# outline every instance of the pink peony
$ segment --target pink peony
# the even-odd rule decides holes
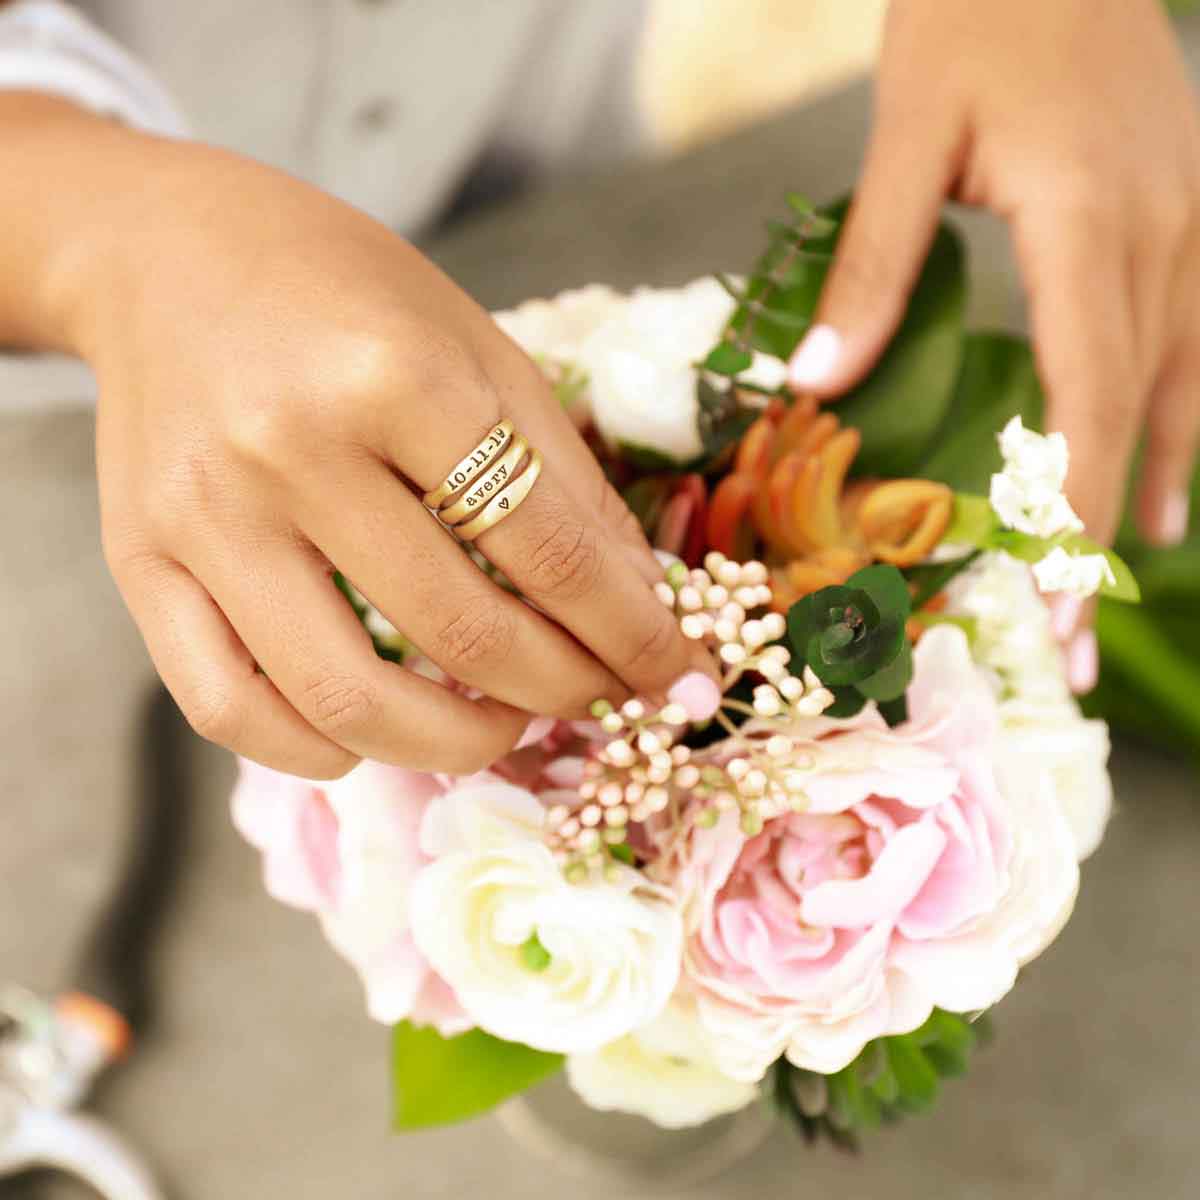
[[[960,630],[944,626],[930,631],[917,646],[908,723],[890,730],[871,708],[852,721],[815,720],[805,751],[807,809],[769,822],[759,835],[747,838],[729,813],[714,830],[694,829],[680,852],[662,864],[684,906],[687,932],[683,987],[696,998],[699,1016],[721,1067],[736,1078],[756,1079],[781,1052],[798,1066],[826,1073],[842,1069],[875,1037],[912,1031],[938,1006],[961,1013],[990,1006],[1010,989],[1020,966],[1054,938],[1073,905],[1079,875],[1069,826],[1056,800],[1051,772],[1042,760],[1014,755],[997,762],[997,703]]]

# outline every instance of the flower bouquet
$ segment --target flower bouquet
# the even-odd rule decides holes
[[[596,703],[587,722],[537,720],[518,749],[473,778],[438,777],[365,761],[341,781],[317,785],[244,762],[233,802],[236,825],[262,852],[269,891],[317,914],[330,941],[362,974],[370,1015],[394,1026],[395,1124],[407,1129],[472,1117],[559,1070],[590,1107],[638,1114],[670,1129],[702,1123],[765,1098],[808,1135],[852,1142],[865,1127],[930,1105],[943,1077],[963,1073],[990,1010],[1061,930],[1074,906],[1081,862],[1101,840],[1111,803],[1106,725],[1083,717],[1071,695],[1042,594],[1062,590],[1135,602],[1138,585],[1118,556],[1088,541],[1062,492],[1068,447],[1034,431],[1041,407],[1027,347],[1014,337],[962,334],[963,252],[950,229],[940,231],[899,336],[875,373],[835,408],[787,393],[785,361],[811,316],[836,235],[836,218],[794,198],[750,275],[624,295],[593,286],[495,318],[540,363],[663,558],[657,592],[687,635],[708,648],[723,678],[719,701]],[[454,688],[348,582],[345,589],[383,654]]]

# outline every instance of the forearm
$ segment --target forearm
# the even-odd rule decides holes
[[[79,324],[96,263],[105,256],[130,212],[139,204],[139,179],[153,158],[157,141],[48,94],[0,91],[0,347],[81,353]]]

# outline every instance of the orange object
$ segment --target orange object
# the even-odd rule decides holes
[[[754,476],[735,473],[722,479],[710,498],[705,527],[707,546],[737,561],[745,561],[754,555],[754,531],[749,519],[749,513],[760,485]]]
[[[953,492],[943,484],[925,480],[906,479],[880,482],[863,500],[857,511],[857,523],[863,538],[874,557],[900,567],[914,565],[924,559],[940,541],[949,525],[953,510]]]
[[[55,1002],[56,1015],[65,1024],[81,1028],[101,1046],[108,1061],[116,1061],[127,1053],[132,1043],[132,1030],[123,1016],[113,1008],[96,998],[80,992],[68,992],[58,997]]]

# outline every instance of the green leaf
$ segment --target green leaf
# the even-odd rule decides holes
[[[685,469],[684,465],[668,455],[654,448],[638,444],[622,441],[617,444],[617,452],[622,459],[638,469],[651,472],[672,471],[681,471]]]
[[[915,473],[943,482],[960,492],[987,493],[991,476],[1003,466],[996,436],[1013,416],[1020,416],[1028,429],[1041,429],[1043,417],[1043,398],[1032,351],[1026,339],[1003,332],[968,333],[964,343],[962,361],[948,411],[928,454]]]
[[[900,1100],[901,1106],[910,1111],[918,1111],[930,1107],[936,1099],[939,1089],[937,1073],[911,1035],[886,1038],[889,1064],[897,1079],[901,1094]]]
[[[912,679],[913,667],[911,643],[904,637],[899,651],[888,666],[855,684],[859,691],[868,698],[881,702],[892,702],[904,697],[907,688]]]
[[[410,1130],[460,1121],[483,1114],[505,1099],[556,1073],[564,1062],[562,1055],[548,1054],[517,1043],[505,1042],[477,1029],[452,1038],[442,1038],[434,1029],[402,1022],[393,1028],[393,1075],[394,1127],[399,1130]]]
[[[701,365],[703,369],[722,375],[735,376],[752,365],[753,355],[749,352],[728,342],[722,342],[711,350]]]
[[[974,550],[969,554],[960,558],[941,563],[920,564],[907,570],[906,575],[909,581],[916,589],[912,599],[913,615],[926,620],[929,616],[920,611],[927,603],[945,589],[956,576],[971,566],[978,558],[982,551]]]
[[[636,865],[636,860],[634,852],[632,848],[628,843],[623,842],[610,845],[609,850],[611,856],[621,862],[631,866]]]
[[[960,237],[949,225],[941,224],[898,330],[877,366],[865,380],[845,396],[837,407],[843,425],[859,428],[863,443],[853,468],[855,474],[894,478],[914,474],[935,444],[949,410],[962,357],[966,283],[964,252]]]
[[[957,492],[954,496],[954,506],[950,523],[943,537],[943,541],[954,544],[967,544],[977,547],[984,547],[991,544],[991,538],[1000,527],[999,520],[987,497]]]
[[[897,567],[886,564],[875,564],[859,570],[848,578],[845,586],[861,589],[867,593],[882,614],[893,615],[903,621],[911,612],[911,597],[904,577]]]

